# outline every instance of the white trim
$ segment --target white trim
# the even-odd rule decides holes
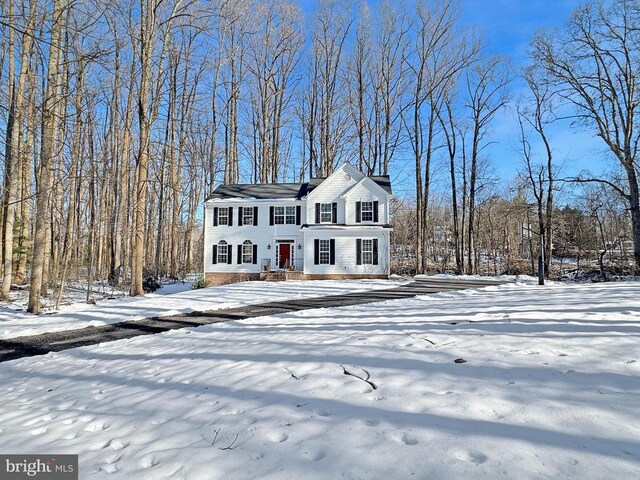
[[[332,173],[327,177],[308,194],[306,196],[307,200],[313,198],[316,193],[321,190],[322,185],[337,174],[341,174],[348,173],[352,178],[357,180],[356,184],[364,178],[368,178],[364,174],[350,164],[349,163],[345,163],[338,168]],[[356,179],[360,178],[360,180]]]
[[[384,196],[383,198],[394,196],[386,190],[371,178],[366,176],[355,184],[340,196],[345,199],[351,195],[356,187],[360,185],[364,186],[370,190],[364,183],[368,183],[367,182],[380,192]]]

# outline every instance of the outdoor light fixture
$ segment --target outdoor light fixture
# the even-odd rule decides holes
[[[297,247],[299,251],[301,248],[301,244],[297,244],[299,245]]]
[[[269,243],[267,246],[267,249],[271,250],[269,249],[271,249],[271,245]]]

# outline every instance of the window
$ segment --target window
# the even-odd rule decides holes
[[[319,240],[319,264],[330,264],[330,240]]]
[[[227,207],[219,207],[218,210],[218,219],[217,224],[220,225],[228,225],[229,223],[229,208]]]
[[[296,206],[288,206],[286,207],[274,207],[274,223],[279,225],[284,224],[296,224]]]
[[[285,216],[285,223],[288,224],[295,224],[296,222],[296,210],[294,206],[288,206],[286,207]]]
[[[243,242],[242,247],[242,264],[247,263],[249,264],[253,263],[253,245],[251,241],[247,240]]]
[[[217,254],[217,263],[225,264],[228,263],[229,248],[227,242],[223,240],[222,240],[218,243]]]
[[[369,201],[370,202],[362,202],[361,205],[361,220],[364,222],[369,222],[373,221],[374,216],[373,213],[373,206],[374,208],[373,202]]]
[[[362,239],[362,264],[373,264],[373,239]]]
[[[320,206],[320,223],[332,223],[332,204],[330,203],[321,203]]]
[[[253,225],[254,223],[254,219],[253,221],[254,215],[254,209],[251,207],[242,207],[242,225]]]

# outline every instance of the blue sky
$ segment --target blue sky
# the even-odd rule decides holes
[[[527,51],[530,40],[538,29],[562,27],[569,18],[576,7],[584,2],[580,0],[461,0],[460,4],[463,23],[473,26],[483,33],[489,53],[507,56],[512,59],[517,75],[528,62]],[[550,134],[556,162],[561,169],[561,175],[572,176],[584,169],[601,170],[608,164],[603,158],[603,144],[591,134],[570,125],[569,121],[551,126]],[[497,176],[505,185],[516,177],[517,173],[522,167],[522,161],[517,150],[518,137],[519,133],[514,110],[514,103],[525,91],[525,84],[517,77],[511,86],[512,100],[510,107],[496,117],[489,135],[492,145],[484,151],[489,158]],[[398,180],[408,174],[406,167],[397,166],[401,172],[391,172],[396,178],[396,193],[401,197],[410,196],[415,188],[408,182]]]

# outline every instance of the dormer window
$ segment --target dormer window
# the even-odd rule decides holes
[[[361,203],[361,216],[362,222],[372,222],[374,218],[374,206],[372,201],[366,202],[366,201]]]
[[[320,223],[332,223],[332,209],[333,211],[332,203],[321,203],[320,206]]]

